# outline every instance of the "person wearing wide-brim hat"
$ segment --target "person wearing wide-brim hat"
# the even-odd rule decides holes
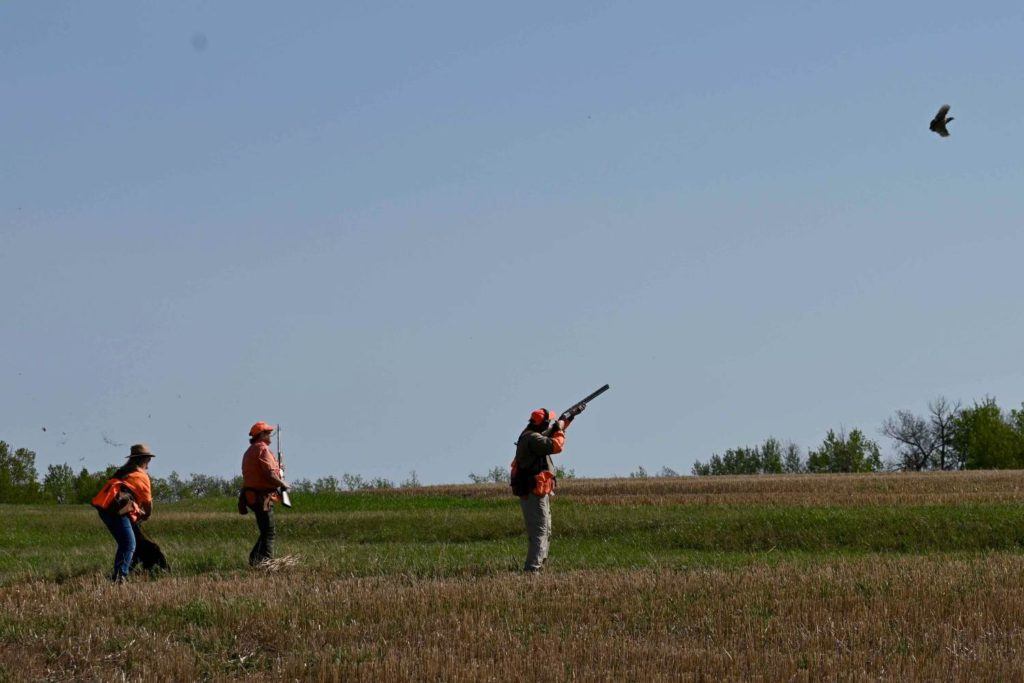
[[[93,506],[98,510],[100,517],[117,543],[112,580],[119,583],[128,576],[136,549],[137,537],[142,535],[137,525],[151,516],[153,508],[152,488],[148,470],[149,463],[155,456],[146,444],[131,445],[127,462],[115,472],[92,501]]]

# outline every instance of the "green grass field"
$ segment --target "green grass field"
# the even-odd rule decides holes
[[[556,652],[556,662],[521,676],[534,679],[674,679],[680,677],[1010,677],[1021,670],[1024,596],[1024,472],[979,473],[566,482],[553,504],[554,535],[548,573],[537,578],[518,574],[526,544],[518,504],[501,486],[436,487],[405,491],[295,498],[295,508],[278,514],[278,554],[294,556],[296,564],[275,573],[250,570],[245,560],[256,535],[253,518],[238,515],[230,498],[159,506],[147,529],[167,553],[174,572],[117,587],[106,584],[115,544],[90,507],[0,506],[7,523],[0,530],[0,679],[107,679],[111,670],[130,679],[235,677],[343,679],[411,678],[481,680]]]

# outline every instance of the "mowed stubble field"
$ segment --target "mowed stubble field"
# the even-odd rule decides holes
[[[517,574],[525,544],[517,501],[501,486],[455,486],[303,498],[278,517],[280,553],[297,557],[297,564],[277,572],[249,571],[244,560],[255,535],[252,519],[235,514],[233,500],[210,500],[160,506],[148,528],[174,564],[173,574],[111,587],[105,580],[114,545],[90,507],[0,506],[7,523],[0,530],[0,680],[305,679],[342,680],[429,680],[976,679],[1022,680],[1024,661],[1024,472],[956,473],[565,481],[554,503],[554,539],[549,573],[537,577]]]

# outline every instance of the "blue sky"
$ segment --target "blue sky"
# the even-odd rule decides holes
[[[252,421],[281,422],[292,478],[352,472],[401,480],[413,469],[424,482],[457,481],[510,460],[515,437],[533,407],[560,409],[607,381],[613,386],[570,431],[564,463],[585,476],[624,474],[640,465],[689,471],[693,460],[773,436],[813,447],[829,428],[861,428],[876,439],[881,421],[898,408],[920,410],[937,395],[968,401],[992,394],[1007,408],[1024,400],[1019,352],[1024,320],[1019,301],[1024,204],[1020,133],[1024,13],[1018,3],[736,3],[726,6],[673,3],[312,3],[206,2],[108,4],[9,2],[0,9],[0,439],[37,451],[41,470],[54,461],[97,469],[127,452],[108,443],[148,442],[160,455],[153,472],[236,473]],[[926,126],[943,102],[952,104],[951,138],[939,139]]]

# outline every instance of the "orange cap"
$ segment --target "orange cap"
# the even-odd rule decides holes
[[[554,414],[542,407],[531,412],[530,419],[530,423],[536,425],[540,425],[554,418]]]
[[[258,421],[251,428],[249,432],[249,437],[254,437],[263,432],[269,431],[273,431],[275,429],[274,426],[262,421]]]

